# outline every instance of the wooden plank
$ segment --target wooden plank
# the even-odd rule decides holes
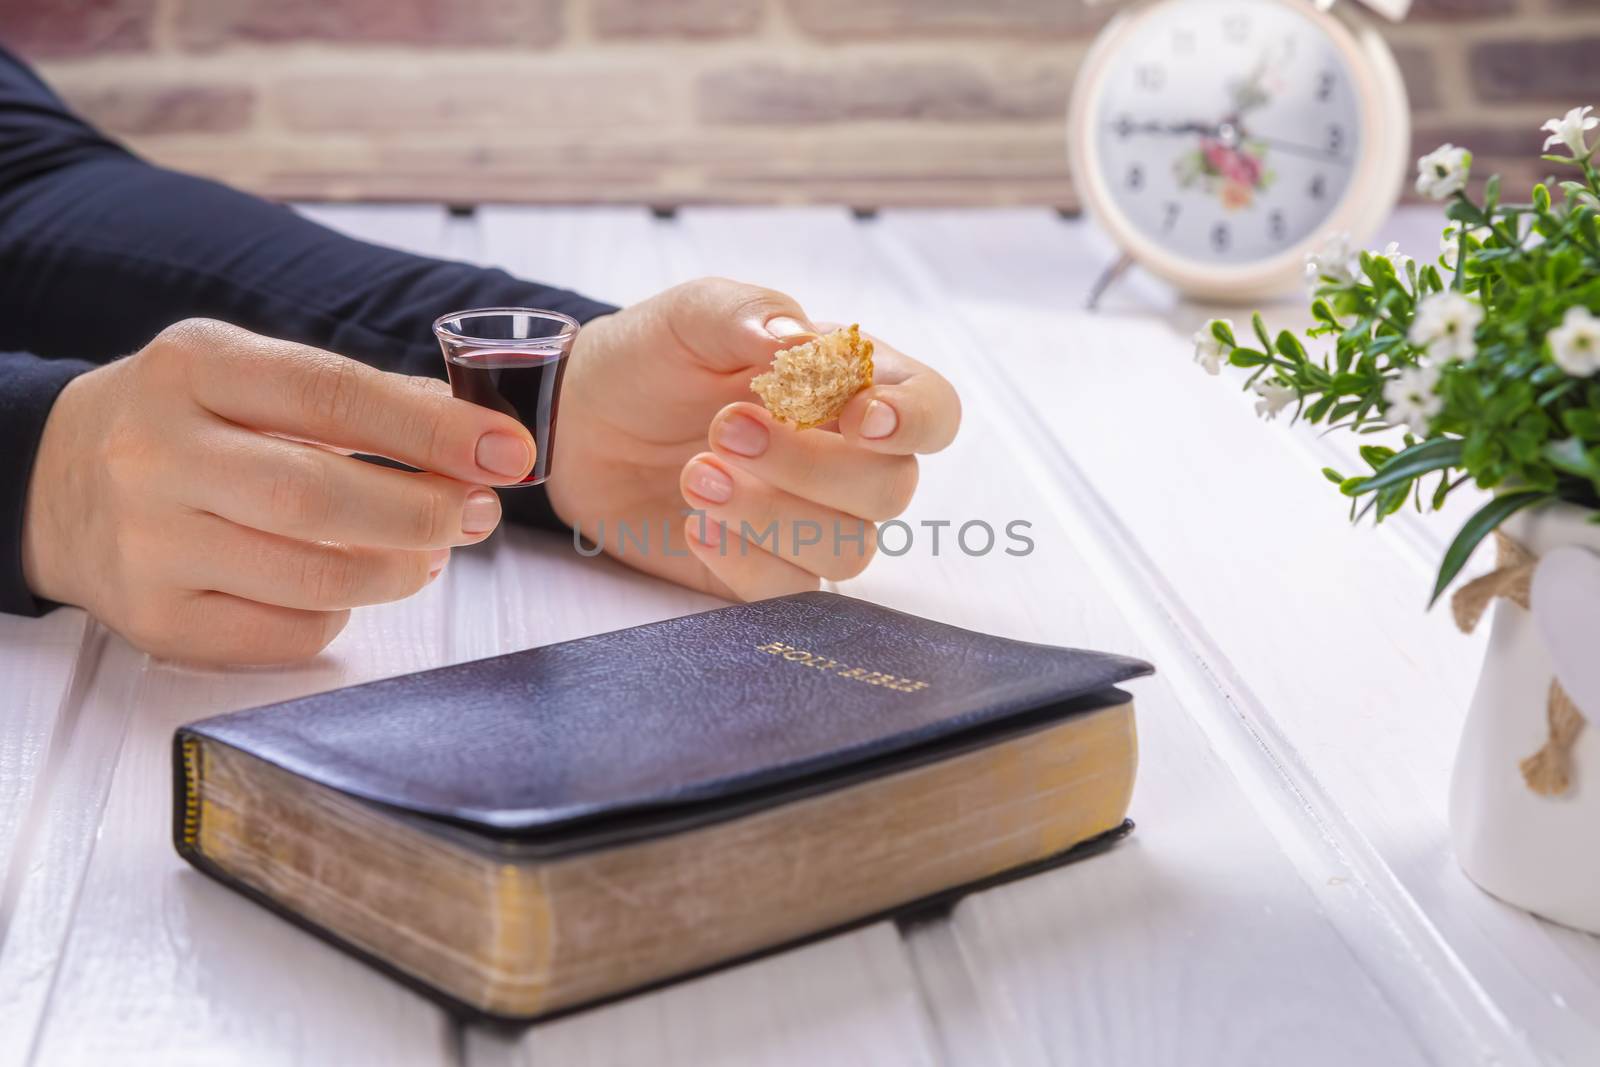
[[[1143,824],[1133,841],[1104,857],[974,896],[958,906],[948,927],[919,927],[909,933],[942,1049],[959,1062],[1424,1062],[1467,1046],[1451,1036],[1453,1012],[1428,994],[1428,980],[1396,959],[1337,858],[1304,843],[1318,829],[1301,817],[1299,800],[1279,777],[1243,789],[1232,753],[1201,725],[1192,704],[1223,699],[1188,686],[1175,655],[1196,659],[1203,650],[1192,648],[1156,658],[1175,676],[1137,684],[1143,751],[1134,814]],[[941,368],[962,390],[966,413],[962,439],[947,453],[925,460],[921,490],[906,522],[986,520],[998,530],[1015,517],[1028,520],[1038,549],[1026,557],[966,555],[947,541],[938,556],[927,541],[899,558],[883,558],[841,590],[954,623],[1027,639],[1149,653],[1152,643],[1126,615],[1138,609],[1103,578],[1093,532],[1062,521],[1066,506],[1013,412],[984,385],[987,368],[976,350],[991,340],[961,328],[941,292],[915,292],[871,240],[874,225],[854,226],[840,212],[684,211],[679,269],[749,278],[791,292],[819,317],[858,319],[881,336]],[[1271,1005],[1271,1014],[1239,1010],[1244,1005]]]
[[[518,276],[576,290],[592,297],[622,305],[640,301],[683,279],[670,273],[666,258],[677,223],[672,219],[657,219],[639,207],[560,208],[489,205],[478,210],[479,262],[502,268]]]
[[[451,220],[445,209],[437,204],[417,203],[364,204],[301,203],[292,205],[296,212],[320,224],[364,241],[425,255],[444,255],[449,253]]]
[[[97,627],[90,630],[105,653],[84,658],[91,665],[71,706],[72,728],[60,741],[48,804],[40,809],[27,869],[12,887],[5,942],[0,948],[0,999],[7,1024],[0,1028],[0,1062],[380,1062],[436,1064],[452,1060],[456,1034],[444,1012],[183,865],[170,845],[171,733],[178,724],[211,714],[438,664],[448,655],[442,626],[451,583],[445,579],[404,604],[360,612],[328,653],[304,667],[256,671],[200,671],[151,661]],[[348,218],[366,236],[421,251],[446,239],[443,212],[435,207],[354,211]],[[338,212],[323,211],[323,220],[338,223]]]
[[[71,689],[89,623],[85,614],[75,610],[58,610],[38,620],[0,615],[0,943],[4,940],[4,924],[10,913],[11,889],[22,875],[13,865],[21,866],[33,836],[35,796],[48,791],[43,781],[60,710]]]
[[[892,925],[879,924],[858,933],[838,937],[587,1012],[539,1025],[523,1034],[469,1027],[466,1046],[467,1062],[484,1067],[596,1067],[633,1064],[762,1067],[821,1063],[867,1067],[894,1065],[930,1067],[939,1061],[921,1037],[924,1021],[915,983]]]
[[[936,1059],[915,983],[893,926],[883,924],[514,1033],[468,1027],[466,1057],[472,1064],[848,1064],[923,1065]],[[578,289],[599,298],[625,302],[641,299],[686,276],[672,267],[681,233],[675,222],[652,219],[644,210],[515,208],[482,209],[480,258],[520,274]],[[580,559],[570,541],[527,531],[506,531],[494,561],[495,587],[501,610],[495,639],[520,645],[542,643],[715,606],[717,601],[633,573],[609,558]]]
[[[959,336],[982,355],[982,374],[1036,440],[1035,449],[1072,490],[1078,512],[1102,509],[1116,520],[1100,523],[1106,571],[1155,614],[1146,627],[1198,634],[1243,726],[1258,736],[1330,841],[1344,854],[1401,945],[1483,1050],[1514,1061],[1541,1053],[1559,1062],[1581,1062],[1600,1045],[1600,985],[1595,984],[1597,940],[1520,915],[1473,888],[1450,858],[1445,823],[1446,786],[1457,733],[1484,641],[1456,634],[1445,612],[1422,613],[1433,563],[1393,529],[1350,531],[1310,452],[1282,445],[1280,435],[1190,366],[1187,336],[1210,309],[1188,307],[1176,329],[1119,308],[1095,318],[1040,293],[1046,280],[1072,288],[1095,238],[1044,215],[973,216],[908,213],[886,218],[876,240],[923,300],[946,308]]]

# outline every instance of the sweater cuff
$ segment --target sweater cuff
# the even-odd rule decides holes
[[[0,613],[39,616],[57,605],[37,599],[28,588],[23,574],[22,553],[26,501],[34,463],[45,423],[61,390],[77,376],[95,368],[93,363],[73,360],[46,360],[24,354],[0,354],[0,457],[4,457],[0,475]]]

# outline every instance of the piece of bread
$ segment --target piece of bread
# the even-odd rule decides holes
[[[802,430],[823,424],[837,417],[850,398],[871,384],[873,379],[873,341],[861,337],[858,324],[845,329],[839,329],[811,341],[776,352],[769,370],[753,379],[751,388],[775,417]]]

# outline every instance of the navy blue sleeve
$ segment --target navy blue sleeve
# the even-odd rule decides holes
[[[47,417],[60,391],[77,375],[93,368],[93,364],[75,360],[45,360],[23,353],[0,353],[0,614],[39,614],[43,606],[30,595],[24,578],[22,559],[22,531],[27,492],[37,446]]]
[[[139,349],[165,326],[188,317],[214,317],[260,333],[322,347],[393,371],[442,377],[444,367],[430,324],[445,311],[482,306],[534,306],[562,311],[583,322],[616,308],[562,289],[524,281],[498,270],[434,259],[357,241],[311,222],[285,208],[208,181],[151,166],[75,117],[27,67],[0,48],[0,351],[30,353],[0,358],[0,612],[33,613],[43,610],[21,582],[20,543],[27,484],[38,436],[58,392],[73,375]],[[505,494],[506,515],[514,520],[558,526],[542,487]]]

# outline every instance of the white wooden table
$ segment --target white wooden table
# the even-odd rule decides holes
[[[728,274],[792,291],[816,317],[854,320],[944,371],[962,391],[967,417],[957,446],[925,462],[922,492],[907,519],[1029,519],[1038,549],[1026,558],[925,549],[880,561],[843,591],[935,618],[1024,639],[1099,647],[1151,658],[1161,674],[1136,686],[1143,749],[1131,839],[1104,856],[969,897],[945,920],[905,928],[887,923],[516,1033],[462,1026],[426,1001],[183,866],[168,844],[169,742],[175,725],[216,712],[700,610],[714,602],[577,553],[560,538],[513,529],[456,556],[444,579],[409,602],[362,612],[321,660],[300,669],[206,672],[152,662],[75,610],[0,625],[0,1067],[15,1064],[648,1064],[1105,1064],[1600,1064],[1600,940],[1534,920],[1478,892],[1448,852],[1444,800],[1453,747],[1484,645],[1422,606],[1450,521],[1401,516],[1378,531],[1348,529],[1342,502],[1317,472],[1330,463],[1354,469],[1344,442],[1257,420],[1236,378],[1209,379],[1192,365],[1187,337],[1207,314],[1135,275],[1111,291],[1098,316],[1081,311],[1083,296],[1111,250],[1090,226],[1041,211],[897,212],[860,223],[841,210],[693,210],[663,221],[641,210],[487,208],[461,219],[430,206],[307,209],[330,224],[385,243],[493,264],[625,303],[700,273]],[[1413,211],[1393,222],[1413,253],[1433,255],[1436,218]]]

